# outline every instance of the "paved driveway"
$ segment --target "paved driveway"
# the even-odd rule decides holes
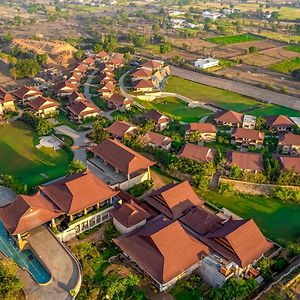
[[[33,249],[43,262],[45,266],[49,269],[53,277],[52,282],[46,286],[41,286],[36,283],[27,271],[20,271],[20,277],[24,284],[24,290],[28,300],[67,300],[72,299],[69,294],[69,291],[74,288],[81,277],[80,272],[77,266],[76,262],[54,236],[44,226],[40,226],[30,232],[29,242]]]

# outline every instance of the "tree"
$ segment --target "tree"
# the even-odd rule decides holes
[[[165,53],[170,52],[172,49],[172,45],[168,43],[164,43],[160,45],[160,53],[164,54]]]
[[[27,77],[34,77],[40,72],[41,68],[38,62],[33,59],[21,59],[17,61],[17,62],[12,68],[10,72],[12,77],[16,79],[19,79]]]
[[[93,124],[93,126],[90,134],[90,138],[95,141],[95,142],[99,144],[103,142],[103,141],[109,137],[109,133],[103,128],[103,124],[104,125],[101,120],[96,120]]]
[[[292,71],[291,75],[298,80],[300,80],[300,69],[295,69],[297,70]]]
[[[17,268],[16,264],[12,261],[7,259],[2,259],[0,262],[0,299],[11,300],[15,300],[19,298],[19,294],[22,287],[23,286],[18,276],[17,275]]]
[[[241,178],[242,174],[242,170],[237,166],[233,165],[232,167],[231,165],[230,172],[230,178],[239,180]]]
[[[188,141],[191,143],[195,143],[199,141],[201,137],[201,133],[197,130],[195,130],[191,132],[188,137]]]
[[[80,61],[83,59],[84,55],[84,51],[83,50],[79,50],[75,52],[74,55],[75,58]]]
[[[69,168],[69,174],[75,174],[83,172],[86,168],[86,167],[82,161],[78,160],[74,160],[70,163]]]
[[[255,46],[251,46],[248,48],[248,52],[252,54],[255,53],[257,53],[258,50],[257,49]]]
[[[35,57],[36,62],[40,64],[40,65],[46,63],[46,62],[48,58],[48,54],[46,53],[42,54],[36,54]]]
[[[49,120],[45,119],[38,119],[37,123],[36,128],[35,128],[39,136],[42,136],[47,135],[51,133],[53,129],[53,126]]]
[[[257,117],[256,120],[256,129],[258,130],[262,130],[266,128],[266,119],[262,117]]]

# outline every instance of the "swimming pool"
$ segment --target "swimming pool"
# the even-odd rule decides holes
[[[0,220],[0,251],[7,257],[11,259],[17,263],[21,267],[27,270],[33,277],[38,284],[46,284],[51,280],[51,276],[47,270],[36,256],[30,249],[26,249],[21,252],[11,237],[7,232],[2,222]]]

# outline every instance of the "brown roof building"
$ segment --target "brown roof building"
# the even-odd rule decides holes
[[[72,94],[68,95],[68,99],[69,103],[70,103],[82,100],[86,100],[85,96],[81,93],[77,92],[79,91],[74,91]]]
[[[144,113],[144,118],[147,120],[153,121],[156,125],[156,129],[159,130],[164,130],[167,126],[169,122],[169,118],[161,113],[155,110],[151,110]]]
[[[162,67],[163,67],[164,63],[163,61],[155,60],[150,60],[148,61],[147,61],[141,65],[141,67],[151,69],[156,70]]]
[[[31,100],[39,96],[42,96],[42,92],[39,90],[33,87],[29,86],[24,86],[15,91],[14,94],[15,96],[24,103],[26,101]]]
[[[103,98],[106,99],[110,98],[112,96],[115,89],[115,86],[113,82],[112,82],[109,81],[105,83],[98,91]]]
[[[143,79],[138,79],[140,80],[133,81],[132,86],[134,90],[139,91],[154,91],[152,90],[156,87],[155,86],[152,81],[153,80]]]
[[[75,91],[78,91],[78,87],[77,84],[74,84],[67,80],[67,81],[62,82],[58,84],[54,87],[54,91],[57,95],[61,96],[65,96],[70,95]]]
[[[234,128],[232,131],[231,135],[232,139],[232,144],[243,147],[253,146],[254,147],[261,148],[263,145],[264,137],[265,137],[264,133],[254,129],[238,128]]]
[[[184,145],[182,149],[179,151],[178,155],[180,158],[184,158],[188,159],[195,160],[202,163],[208,163],[214,160],[214,158],[216,154],[216,149],[204,146],[200,146],[195,144],[189,144],[189,143]]]
[[[110,56],[104,51],[100,51],[100,52],[96,54],[97,57],[101,59],[106,59]]]
[[[105,84],[109,82],[111,83],[115,83],[116,81],[113,76],[113,74],[109,73],[105,73],[104,75],[103,73],[99,75],[99,81],[101,84]]]
[[[82,120],[83,119],[91,117],[96,117],[100,114],[100,109],[94,104],[84,99],[80,99],[72,102],[67,105],[67,110],[71,113],[71,117],[77,122],[81,122]]]
[[[298,156],[292,156],[280,155],[276,155],[275,157],[279,162],[279,164],[282,170],[284,171],[295,170],[293,171],[297,174],[300,174],[300,157]]]
[[[135,80],[144,79],[151,79],[152,75],[152,71],[147,68],[140,68],[138,69],[131,74],[131,75]]]
[[[295,126],[294,122],[290,120],[287,116],[281,115],[276,115],[278,116],[273,116],[265,117],[266,120],[266,124],[268,128],[273,130],[280,131],[287,131],[291,130],[293,126]]]
[[[123,110],[129,109],[131,105],[133,102],[133,100],[118,94],[114,93],[112,96],[107,99],[108,103],[110,108],[114,109]]]
[[[233,126],[238,127],[242,126],[244,114],[238,112],[232,111],[226,111],[217,114],[215,119],[214,119],[217,124],[227,126]]]
[[[82,74],[80,73],[72,73],[68,79],[68,81],[69,81],[73,84],[79,84],[82,77]]]
[[[261,153],[240,152],[236,151],[228,151],[226,156],[227,156],[228,167],[229,166],[236,166],[243,170],[247,171],[251,171],[255,172],[262,171],[264,170],[263,161],[263,157]]]
[[[143,143],[150,146],[162,148],[166,150],[170,149],[171,148],[172,140],[170,137],[157,133],[148,131],[150,132],[145,133],[142,138]]]
[[[217,129],[216,126],[210,123],[189,123],[186,127],[185,136],[186,140],[190,140],[192,132],[198,132],[199,134],[199,139],[197,140],[208,141],[214,141],[216,138]]]
[[[15,110],[14,97],[12,94],[7,92],[7,91],[0,87],[0,115],[2,111],[8,111]]]
[[[108,131],[113,137],[120,139],[122,139],[129,136],[129,135],[136,134],[137,132],[137,127],[134,125],[128,122],[124,121],[116,121],[104,130]]]
[[[278,145],[280,150],[282,150],[283,155],[284,154],[299,155],[300,153],[300,135],[295,134],[291,133],[287,133],[282,136],[279,139]]]
[[[60,104],[56,101],[51,98],[48,98],[40,96],[28,102],[28,104],[33,112],[37,114],[37,115],[41,117],[45,117],[50,116],[56,113],[57,108],[60,107]]]

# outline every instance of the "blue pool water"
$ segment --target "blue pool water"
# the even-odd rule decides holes
[[[36,282],[40,284],[44,284],[50,281],[51,277],[49,273],[36,256],[30,249],[22,250],[21,252],[15,244],[13,240],[7,232],[2,222],[0,220],[0,251],[7,257],[14,261],[20,266],[25,269],[29,271],[34,278]]]

